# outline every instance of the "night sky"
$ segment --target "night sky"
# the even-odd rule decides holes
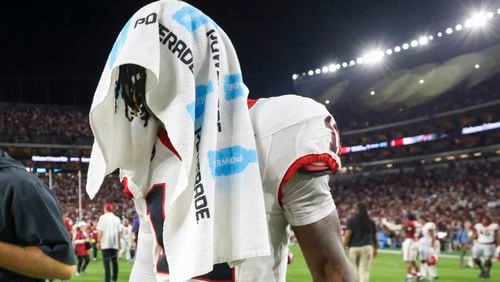
[[[232,40],[239,55],[245,79],[253,97],[276,95],[294,92],[291,74],[315,68],[336,59],[343,60],[358,56],[369,46],[385,46],[390,47],[429,31],[435,31],[460,22],[476,9],[483,7],[500,8],[500,1],[462,0],[362,0],[274,1],[196,1],[189,2],[213,18],[227,33]],[[112,45],[122,26],[135,11],[151,1],[109,0],[46,0],[19,0],[11,1],[1,0],[0,19],[0,31],[2,35],[0,58],[0,78],[51,77],[61,78],[74,77],[98,79]],[[93,88],[81,92],[92,96]]]

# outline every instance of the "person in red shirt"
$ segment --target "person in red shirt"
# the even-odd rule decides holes
[[[408,214],[407,219],[404,221],[402,229],[405,239],[403,242],[402,247],[403,258],[407,274],[406,279],[414,279],[415,274],[419,272],[419,269],[416,263],[418,251],[418,246],[416,241],[417,223],[415,216],[412,214]]]
[[[78,262],[77,267],[77,275],[84,274],[87,266],[88,266],[90,258],[89,257],[90,241],[89,237],[87,233],[87,225],[85,222],[81,222],[76,226],[76,230],[74,233],[73,241]]]
[[[88,225],[88,235],[89,237],[92,250],[93,261],[96,261],[98,256],[97,242],[98,238],[98,232],[93,221],[89,220]]]
[[[73,222],[71,218],[70,218],[68,213],[67,212],[64,214],[63,221],[63,222],[71,238],[73,237],[72,231],[73,226]]]

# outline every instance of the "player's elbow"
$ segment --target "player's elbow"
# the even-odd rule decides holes
[[[75,265],[71,265],[63,264],[65,265],[61,266],[58,274],[58,277],[54,277],[61,280],[69,280],[73,278],[75,274],[76,270],[76,266]]]

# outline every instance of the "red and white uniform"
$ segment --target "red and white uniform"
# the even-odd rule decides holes
[[[406,220],[403,225],[403,231],[405,235],[405,238],[402,244],[402,248],[403,260],[407,262],[417,261],[416,260],[418,253],[418,244],[415,239],[417,231],[417,222],[410,220]]]
[[[334,119],[324,106],[311,99],[293,95],[286,95],[278,97],[258,100],[251,108],[251,116],[256,138],[265,199],[269,234],[271,242],[271,256],[249,259],[236,269],[239,281],[285,281],[288,256],[289,235],[287,229],[289,225],[300,226],[314,223],[322,219],[336,209],[330,191],[327,175],[319,176],[304,171],[324,170],[332,173],[340,166],[339,153],[339,138]]]
[[[293,95],[286,95],[279,97],[260,99],[255,102],[249,102],[252,121],[255,133],[266,207],[268,230],[271,246],[271,256],[248,259],[235,268],[229,269],[225,266],[218,266],[212,274],[190,281],[263,281],[285,281],[288,256],[289,235],[287,229],[289,225],[300,226],[314,223],[322,219],[335,210],[326,173],[335,171],[340,165],[339,150],[340,150],[339,137],[334,119],[324,106],[311,99]],[[152,218],[145,215],[144,204],[135,200],[136,207],[141,217],[141,222],[136,259],[130,281],[154,281],[153,265],[157,261],[150,256],[142,256],[143,253],[157,253],[158,248],[150,227]],[[233,273],[230,279],[218,279],[213,274],[223,274],[229,270]],[[156,281],[168,281],[168,276],[162,275],[157,265]],[[157,146],[155,154],[173,154],[164,147]]]
[[[484,258],[488,260],[493,258],[495,254],[496,242],[496,234],[499,229],[499,225],[495,223],[490,224],[485,226],[481,223],[477,223],[474,227],[478,237],[475,241],[472,250],[472,254],[473,258]]]

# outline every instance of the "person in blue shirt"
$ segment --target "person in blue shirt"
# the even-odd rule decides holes
[[[471,228],[472,224],[469,220],[465,220],[461,225],[461,229],[457,232],[456,239],[459,245],[460,249],[460,267],[463,268],[464,266],[464,258],[468,251],[470,251],[471,247],[471,239],[470,235],[472,231]]]

